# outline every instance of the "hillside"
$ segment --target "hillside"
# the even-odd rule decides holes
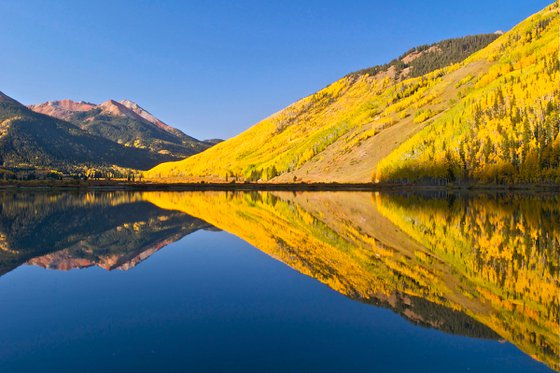
[[[382,72],[389,72],[392,78],[401,80],[410,77],[418,77],[438,69],[463,61],[472,54],[493,41],[503,33],[496,32],[492,34],[486,34],[467,36],[459,38],[445,40],[429,45],[424,45],[412,48],[399,57],[386,64],[376,66],[358,71],[350,74],[351,76],[372,75],[376,75]]]
[[[559,26],[558,7],[557,3],[520,24],[489,47],[469,58],[466,63],[479,60],[491,61],[491,68],[483,75],[470,77],[468,81],[458,83],[467,86],[464,96],[429,126],[397,148],[393,153],[379,164],[376,177],[381,180],[394,180],[421,181],[438,179],[453,182],[473,181],[499,183],[531,183],[535,182],[560,183],[560,120],[559,113],[560,81],[558,56],[559,50],[558,30]]]
[[[126,147],[101,137],[89,134],[71,123],[32,111],[12,98],[0,93],[0,165],[4,168],[42,168],[60,170],[83,169],[93,167],[97,168],[114,166],[126,168],[146,169],[166,160],[169,160],[169,156],[151,153],[146,150]]]
[[[182,161],[162,164],[144,174],[146,178],[163,181],[195,180],[221,181],[242,180],[282,182],[335,182],[410,181],[412,173],[436,182],[458,180],[459,176],[478,181],[486,181],[485,173],[490,169],[510,164],[515,175],[529,172],[550,181],[559,173],[554,149],[558,149],[558,131],[552,119],[557,115],[558,77],[557,53],[558,5],[551,5],[501,36],[482,36],[456,39],[412,49],[394,62],[348,75],[320,91],[297,102],[258,123],[244,132],[202,153]],[[506,144],[511,157],[500,160],[489,156],[494,148],[481,141],[481,137],[499,139],[492,131],[509,134]],[[446,161],[450,156],[461,158],[460,151],[452,152],[459,140],[471,153],[463,157],[465,161],[454,159],[452,163],[453,174],[448,176]],[[477,129],[467,120],[475,108],[479,119]],[[525,147],[519,160],[513,150],[521,143]],[[483,170],[472,159],[487,156]],[[438,165],[416,174],[417,168],[423,164]],[[426,144],[419,146],[431,130],[433,134]],[[520,182],[526,179],[512,176],[508,181]],[[545,138],[545,143],[537,150],[536,144]],[[494,125],[481,121],[491,117]],[[507,120],[514,113],[515,125]],[[521,167],[526,161],[537,166]],[[495,93],[498,85],[502,86],[501,93]],[[526,136],[520,139],[519,127]],[[544,117],[537,125],[535,117]]]
[[[200,152],[210,147],[211,143],[197,140],[185,134],[181,131],[166,124],[135,103],[129,100],[122,100],[118,102],[114,100],[109,100],[99,105],[85,102],[78,102],[67,100],[49,101],[41,104],[28,106],[34,111],[71,122],[90,134],[102,137],[125,146],[147,150],[153,153],[168,156],[166,160],[178,160]]]

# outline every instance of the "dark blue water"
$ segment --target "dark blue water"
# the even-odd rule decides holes
[[[416,326],[390,310],[354,301],[336,292],[312,278],[303,275],[226,232],[197,231],[164,248],[136,267],[126,271],[108,271],[96,267],[67,271],[47,270],[34,266],[24,265],[0,277],[0,371],[245,371],[349,372],[356,371],[379,372],[540,372],[551,371],[545,365],[531,358],[510,343],[448,334],[435,329]]]

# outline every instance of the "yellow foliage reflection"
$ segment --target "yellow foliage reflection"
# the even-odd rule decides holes
[[[415,322],[453,332],[489,337],[491,333],[474,324],[469,326],[470,332],[457,325],[467,322],[459,315],[466,315],[511,342],[530,355],[558,370],[559,263],[560,245],[560,196],[533,197],[516,195],[486,196],[409,196],[346,192],[301,193],[281,192],[187,192],[183,193],[145,192],[141,198],[162,208],[182,211],[238,236],[274,258],[283,262],[299,272],[315,278],[338,292],[358,300],[388,306]]]

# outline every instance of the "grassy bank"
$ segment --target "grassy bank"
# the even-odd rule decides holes
[[[43,180],[25,181],[8,181],[0,182],[0,190],[52,189],[70,189],[131,190],[210,191],[246,190],[291,191],[387,191],[392,190],[427,191],[431,190],[444,191],[478,190],[493,191],[560,191],[560,184],[518,184],[504,185],[490,184],[432,185],[410,184],[358,183],[225,183],[208,183],[204,182],[194,183],[167,183],[145,182],[134,182],[123,180],[90,180],[86,181],[70,180]]]

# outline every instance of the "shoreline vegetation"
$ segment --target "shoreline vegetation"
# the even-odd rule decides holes
[[[35,190],[39,189],[50,190],[66,189],[75,190],[141,190],[174,191],[370,191],[374,192],[379,191],[491,191],[501,192],[514,191],[549,191],[560,192],[560,184],[483,184],[482,183],[434,185],[427,184],[371,183],[303,182],[283,183],[249,182],[238,183],[232,182],[228,183],[208,182],[183,182],[167,183],[144,181],[114,180],[17,180],[0,182],[0,191],[13,190]]]

